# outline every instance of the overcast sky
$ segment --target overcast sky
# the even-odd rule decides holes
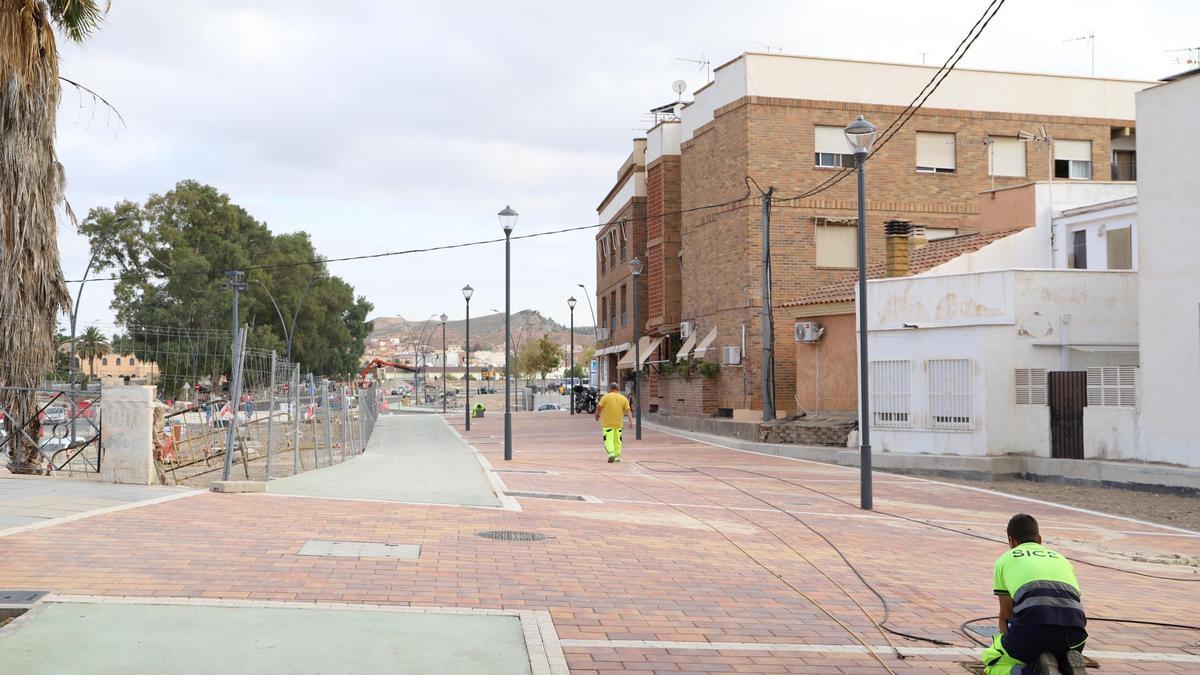
[[[307,230],[323,255],[337,257],[501,237],[495,213],[508,203],[521,213],[518,234],[591,223],[650,107],[674,100],[671,82],[686,79],[690,91],[705,84],[705,73],[678,58],[709,58],[714,67],[745,51],[783,48],[786,53],[914,63],[943,61],[987,4],[982,0],[859,1],[852,4],[823,0],[644,2],[419,2],[368,0],[345,4],[308,0],[115,0],[106,26],[84,46],[63,46],[61,73],[97,91],[121,111],[128,126],[87,97],[65,87],[59,123],[59,156],[67,171],[69,202],[81,218],[90,208],[164,192],[184,178],[213,184],[277,232]],[[1152,80],[1184,69],[1163,50],[1196,46],[1200,4],[1187,0],[1132,4],[1125,0],[1009,0],[961,66],[1088,75],[1091,61],[1087,43],[1063,41],[1095,31],[1096,75]],[[461,286],[474,286],[473,313],[503,308],[503,246],[496,245],[330,266],[376,306],[374,316],[399,315],[420,320],[437,313],[462,316]],[[592,323],[579,283],[594,293],[593,231],[514,243],[513,304],[567,321],[567,296],[579,297],[578,324]],[[89,257],[85,241],[66,223],[59,228],[66,277],[79,278]],[[108,321],[111,282],[86,285],[79,322]]]

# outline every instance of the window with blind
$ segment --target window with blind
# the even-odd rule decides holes
[[[989,136],[988,155],[989,176],[1017,177],[1026,177],[1026,144],[1014,137],[1005,137]]]
[[[973,429],[972,402],[972,362],[968,359],[942,359],[927,361],[927,370],[930,423],[931,428],[952,429]]]
[[[1047,371],[1042,368],[1020,368],[1015,370],[1015,392],[1017,405],[1047,405]]]
[[[911,427],[910,369],[910,361],[904,360],[871,361],[872,425],[880,427]]]
[[[1133,407],[1136,403],[1136,366],[1118,366],[1092,367],[1087,368],[1087,405],[1091,406],[1112,407]]]
[[[954,173],[956,169],[955,135],[952,133],[916,132],[916,168],[918,172],[929,173]]]
[[[815,165],[819,167],[837,168],[854,166],[854,158],[842,127],[830,126],[815,126],[814,131]]]
[[[620,325],[623,327],[627,325],[627,298],[626,285],[622,284],[620,287]]]
[[[857,264],[857,228],[853,226],[835,225],[815,225],[816,266],[820,268],[854,268]]]
[[[602,241],[598,246],[599,257],[599,261],[600,273],[603,274],[605,273],[607,268],[606,263],[607,257],[605,253],[605,247]]]
[[[1087,180],[1092,178],[1091,142],[1082,140],[1055,139],[1054,143],[1055,163],[1055,178],[1061,178]]]
[[[1107,261],[1107,270],[1133,270],[1131,228],[1122,228],[1120,229],[1109,229],[1105,234]]]

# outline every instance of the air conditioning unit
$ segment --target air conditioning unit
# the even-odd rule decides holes
[[[798,322],[795,326],[795,341],[803,343],[810,343],[817,342],[823,335],[825,329],[815,322],[808,321]]]
[[[722,349],[722,365],[737,365],[741,364],[741,348],[738,346],[727,346]]]
[[[680,334],[682,339],[687,339],[691,336],[693,329],[693,323],[689,321],[685,321],[680,323]]]
[[[606,341],[610,339],[610,329],[601,327],[596,329],[596,337],[597,341]]]

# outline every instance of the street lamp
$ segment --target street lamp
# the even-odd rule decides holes
[[[853,151],[857,173],[857,190],[858,210],[857,237],[859,350],[858,354],[860,382],[859,392],[860,406],[859,440],[860,444],[860,507],[865,510],[872,510],[872,462],[869,430],[871,422],[869,400],[868,322],[867,305],[866,238],[865,177],[864,166],[876,137],[876,127],[860,115],[843,130]]]
[[[633,278],[633,336],[635,357],[634,362],[634,372],[633,376],[636,418],[635,431],[635,440],[642,440],[642,402],[640,396],[640,372],[641,368],[640,347],[640,338],[639,279],[644,266],[640,258],[636,257],[630,261],[629,265]]]
[[[590,315],[593,320],[593,327],[597,327],[596,319],[591,301],[591,297],[586,288],[584,284],[581,283],[576,285],[584,291],[585,298],[588,302]]]
[[[447,381],[446,336],[446,331],[447,315],[443,313],[439,316],[442,326],[442,374],[443,394],[442,398],[443,406],[443,415],[447,410]]]
[[[577,301],[572,295],[567,302],[570,309],[570,366],[568,372],[568,378],[570,393],[570,413],[572,416],[575,412],[575,396],[574,398],[575,385],[574,381],[575,375],[574,327],[574,310]]]
[[[466,305],[465,338],[464,346],[465,352],[464,377],[465,385],[465,430],[470,432],[470,421],[471,417],[470,396],[470,311],[469,307],[470,300],[473,294],[473,289],[469,284],[463,287],[462,292]]]
[[[511,277],[510,236],[520,215],[507,204],[497,215],[505,235],[505,402],[504,425],[504,458],[506,462],[512,459],[511,398],[511,288]]]

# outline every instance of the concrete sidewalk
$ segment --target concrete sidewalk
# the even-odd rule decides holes
[[[34,476],[16,476],[0,475],[0,535],[7,529],[45,523],[58,519],[139,502],[188,493],[188,488],[110,484],[91,480]]]
[[[337,465],[271,481],[267,490],[271,494],[418,503],[500,507],[501,503],[473,450],[458,438],[439,416],[425,414],[381,415],[364,454]]]

